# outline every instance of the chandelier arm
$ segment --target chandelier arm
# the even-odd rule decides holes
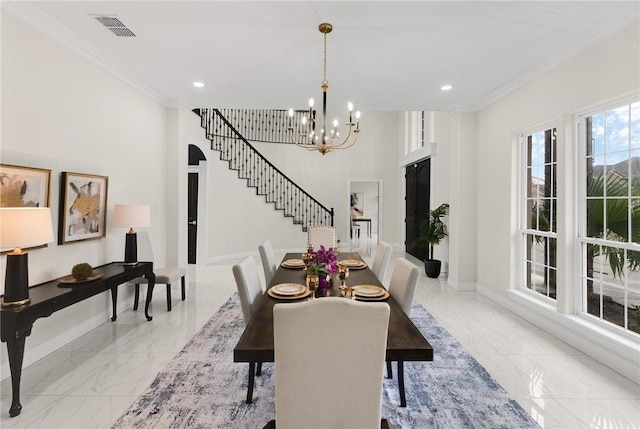
[[[352,103],[348,103],[349,118],[347,135],[344,139],[340,139],[337,124],[333,128],[330,133],[327,127],[327,109],[328,89],[329,87],[327,79],[327,34],[332,31],[332,25],[328,23],[321,23],[318,28],[323,35],[323,78],[321,86],[322,92],[322,119],[316,117],[316,112],[313,108],[313,99],[310,99],[309,106],[309,119],[302,118],[303,127],[306,128],[306,133],[300,133],[299,137],[299,141],[296,141],[294,130],[291,121],[289,129],[290,139],[292,143],[309,151],[315,150],[319,152],[323,155],[335,149],[347,149],[354,145],[358,140],[360,129],[358,119],[360,115],[359,111],[356,112],[356,123],[353,122],[351,114],[353,107]],[[322,128],[316,134],[316,120]],[[293,110],[290,108],[290,115],[293,119]],[[300,125],[298,123],[295,130],[300,129]],[[356,135],[350,142],[352,133]]]
[[[359,133],[354,134],[356,135],[352,142],[347,146],[342,147],[346,142],[346,141],[341,144],[337,146],[334,146],[333,149],[347,149],[354,145],[357,141],[359,136]]]

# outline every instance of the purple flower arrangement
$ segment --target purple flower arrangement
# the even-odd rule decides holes
[[[330,286],[330,278],[337,270],[338,266],[336,257],[333,248],[325,249],[325,247],[321,245],[319,250],[310,252],[313,258],[306,267],[308,274],[318,274],[319,278],[319,285],[322,290],[323,294],[326,294]]]

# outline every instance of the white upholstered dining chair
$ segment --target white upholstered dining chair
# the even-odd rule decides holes
[[[275,304],[274,310],[275,398],[276,415],[275,424],[278,429],[297,428],[380,428],[381,424],[381,410],[383,375],[390,309],[387,303],[361,302],[334,297],[320,299],[299,303]]]
[[[394,264],[392,275],[388,289],[390,294],[406,314],[410,318],[415,291],[420,275],[420,269],[405,258],[399,257]],[[391,362],[387,361],[387,374],[388,378],[392,378],[392,373]]]
[[[393,250],[392,246],[387,243],[381,240],[375,252],[374,260],[371,269],[376,276],[380,282],[384,284],[385,277]]]
[[[244,322],[246,327],[252,316],[255,306],[257,300],[263,293],[257,267],[253,257],[249,256],[237,264],[233,265],[232,270],[236,283],[240,299]]]
[[[236,283],[241,305],[245,327],[251,319],[258,299],[263,293],[256,264],[252,256],[248,256],[237,264],[233,265],[232,270]],[[248,378],[249,385],[253,386],[253,373],[256,363],[257,365],[256,375],[261,376],[262,362],[251,362]],[[253,387],[248,389],[246,402],[251,403]]]
[[[272,243],[268,240],[259,245],[259,251],[264,272],[265,280],[265,284],[267,288],[271,281],[277,269]]]
[[[308,228],[307,237],[307,245],[311,244],[314,246],[314,250],[318,250],[322,244],[326,249],[331,248],[335,248],[337,243],[337,235],[336,228],[332,226],[313,226]]]
[[[149,236],[147,232],[137,232],[137,243],[139,260],[146,261],[154,261],[155,285],[162,284],[166,284],[167,311],[172,311],[172,306],[171,285],[180,280],[181,284],[181,298],[183,302],[186,298],[186,268],[175,266],[157,267],[154,260],[153,250]],[[135,286],[133,310],[137,310],[139,301],[140,289],[140,284],[148,284],[146,277],[140,277],[132,281]]]
[[[406,314],[410,317],[413,300],[417,284],[420,274],[420,269],[405,258],[400,257],[395,261],[391,278],[388,290],[395,300],[401,307]]]

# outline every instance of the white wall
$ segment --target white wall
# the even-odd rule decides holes
[[[256,148],[285,174],[326,207],[335,209],[335,223],[341,243],[349,243],[349,220],[348,203],[349,183],[351,179],[383,180],[383,186],[395,195],[398,187],[397,151],[398,141],[398,114],[394,112],[366,112],[361,119],[362,132],[357,143],[349,149],[335,151],[323,156],[317,152],[310,152],[292,145],[255,143]],[[209,233],[209,261],[257,250],[257,245],[269,238],[276,249],[301,249],[306,243],[306,236],[299,225],[293,225],[290,218],[284,218],[281,211],[277,211],[243,181],[238,179],[237,172],[228,169],[227,163],[220,161],[218,152],[208,151],[209,186],[208,226]],[[384,207],[382,230],[385,234],[381,239],[394,243],[402,242],[404,232],[399,228],[398,207],[390,200]],[[191,124],[193,138],[204,135],[204,131],[196,121]],[[233,219],[233,225],[228,224]]]
[[[74,263],[87,262],[95,266],[123,258],[125,230],[109,228],[111,212],[114,203],[138,203],[151,205],[152,226],[149,230],[157,261],[163,261],[165,256],[165,173],[163,168],[165,148],[165,108],[78,55],[41,34],[3,10],[1,21],[2,92],[0,159],[2,163],[51,169],[50,201],[55,232],[58,224],[60,173],[66,171],[109,176],[107,204],[107,238],[61,245],[52,242],[48,248],[29,251],[30,285],[67,275]],[[35,322],[32,334],[26,341],[25,365],[30,363],[107,320],[111,311],[110,294],[104,293]],[[132,305],[132,292],[121,286],[119,293],[119,303],[124,308]],[[0,256],[0,285],[4,286],[6,256]],[[2,377],[6,376],[6,350],[2,347]],[[146,322],[142,312],[139,319]]]
[[[577,230],[575,205],[577,149],[574,133],[574,113],[625,94],[640,93],[640,28],[637,23],[624,31],[594,46],[479,112],[478,119],[476,175],[477,207],[477,283],[479,291],[632,379],[640,384],[639,344],[625,335],[617,335],[614,329],[605,329],[576,316],[579,312],[576,297],[579,284],[574,263],[578,247],[573,234]],[[518,187],[517,164],[517,132],[553,120],[558,130],[558,249],[563,249],[558,258],[558,291],[557,307],[528,299],[514,291],[518,284],[517,229]]]

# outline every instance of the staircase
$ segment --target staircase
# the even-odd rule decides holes
[[[211,149],[220,152],[220,159],[228,162],[229,168],[238,172],[238,178],[246,180],[248,186],[256,189],[256,193],[265,197],[266,202],[274,204],[275,209],[283,211],[283,216],[292,218],[293,224],[300,225],[305,233],[309,226],[320,225],[334,225],[334,209],[328,209],[296,184],[259,153],[233,125],[243,123],[239,126],[252,140],[273,143],[286,143],[288,118],[286,111],[274,110],[250,110],[224,109],[225,114],[218,109],[196,109],[193,111],[201,117],[201,126],[205,129],[206,137],[211,143]],[[224,115],[229,115],[233,119],[233,123]]]

